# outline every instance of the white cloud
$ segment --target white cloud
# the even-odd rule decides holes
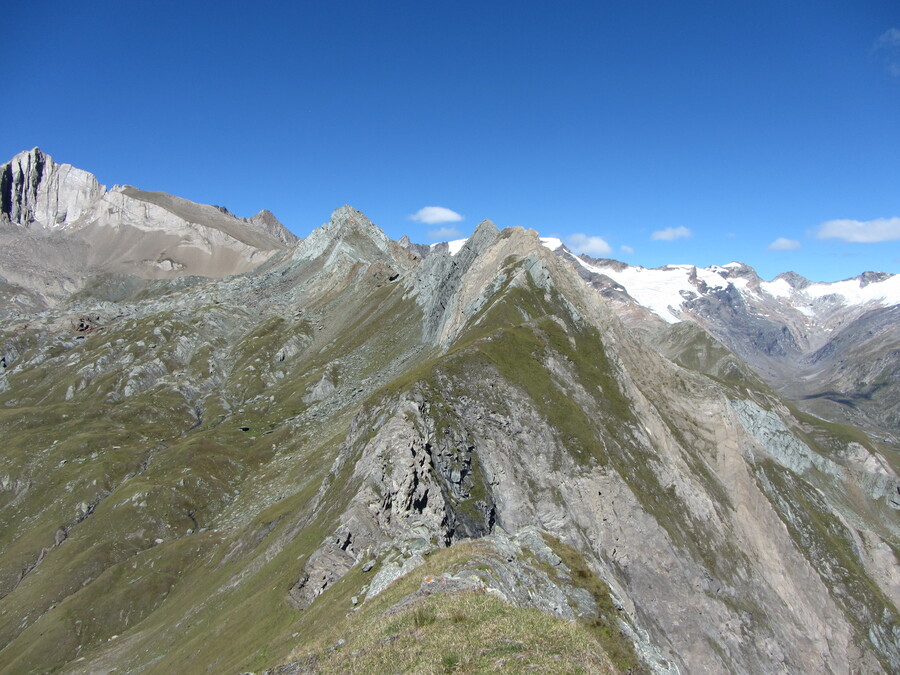
[[[459,230],[453,227],[444,227],[428,231],[427,235],[429,239],[436,241],[447,241],[461,238],[462,234]]]
[[[815,235],[820,239],[833,238],[855,243],[874,243],[900,240],[900,216],[890,218],[881,218],[868,221],[862,221],[847,219],[832,220],[821,224]]]
[[[622,252],[628,254],[632,254],[634,253],[634,249],[630,246],[626,245],[623,245],[620,247]]]
[[[891,75],[900,77],[900,29],[894,28],[890,28],[877,39],[872,48],[872,53],[877,53],[883,58],[888,71]]]
[[[778,237],[766,248],[771,251],[789,251],[801,249],[801,243],[798,241],[783,237]]]
[[[445,223],[462,221],[465,218],[460,214],[450,209],[439,206],[427,206],[422,208],[414,214],[410,215],[409,219],[415,221],[431,225]]]
[[[577,254],[585,253],[593,255],[605,255],[610,253],[612,249],[606,241],[600,237],[596,236],[589,236],[582,233],[575,233],[565,238],[565,242],[570,249]]]
[[[653,240],[671,241],[682,238],[687,238],[692,236],[692,232],[689,228],[682,226],[677,227],[671,227],[653,232],[652,237]]]
[[[900,47],[900,29],[894,28],[890,28],[876,40],[874,48],[878,49],[896,47]]]

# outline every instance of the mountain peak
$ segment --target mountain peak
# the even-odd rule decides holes
[[[35,223],[41,226],[55,228],[64,226],[76,220],[105,190],[92,174],[67,164],[57,164],[51,157],[35,146],[32,150],[21,152],[0,167],[0,214],[13,223],[22,226],[28,226]]]
[[[277,221],[277,219],[272,212],[264,208],[256,214],[250,218],[251,221],[264,222],[268,222]]]
[[[245,220],[249,223],[257,226],[283,243],[290,245],[294,244],[299,238],[288,230],[278,219],[272,212],[266,209],[263,209],[255,215]]]
[[[308,237],[302,240],[294,254],[294,258],[300,260],[310,260],[321,256],[331,250],[326,263],[336,260],[339,255],[344,254],[351,259],[370,262],[386,257],[393,258],[392,249],[396,244],[377,226],[373,223],[360,211],[349,205],[344,205],[333,212],[329,221],[313,231]]]
[[[861,288],[873,283],[879,283],[887,280],[894,275],[883,272],[866,271],[857,277],[859,280]]]
[[[466,241],[458,253],[461,259],[467,256],[475,257],[488,248],[496,239],[499,235],[500,231],[492,221],[485,219],[478,225],[473,233]]]
[[[787,271],[776,276],[775,280],[782,279],[787,282],[792,289],[797,290],[801,290],[809,286],[811,282],[801,275],[793,271]]]
[[[478,235],[483,236],[489,232],[491,236],[496,236],[500,231],[492,221],[488,219],[485,219],[480,222],[473,233],[473,237]]]
[[[324,227],[332,229],[345,229],[349,228],[358,230],[369,231],[376,231],[386,237],[383,232],[367,218],[363,212],[349,205],[343,205],[333,211],[328,223]]]
[[[13,157],[13,161],[23,158],[29,157],[47,160],[51,162],[53,161],[51,156],[43,152],[38,146],[34,146],[31,150],[24,150],[18,153]]]
[[[29,150],[24,150],[14,155],[10,163],[24,160],[30,158],[38,159],[40,161],[47,161],[53,164],[53,160],[51,156],[45,153],[37,146],[36,146]]]
[[[341,219],[351,217],[362,217],[363,219],[368,220],[360,210],[348,204],[344,204],[333,211],[331,217],[332,220]]]

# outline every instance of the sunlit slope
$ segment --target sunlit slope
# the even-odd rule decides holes
[[[482,225],[458,253],[436,252],[422,261],[347,206],[296,248],[277,254],[252,274],[214,283],[161,286],[150,296],[117,303],[83,296],[68,314],[46,314],[2,335],[8,360],[1,382],[0,636],[2,672],[48,671],[241,672],[292,662],[310,670],[377,669],[395,644],[407,670],[552,667],[540,625],[553,635],[559,671],[602,672],[635,668],[661,672],[857,669],[890,672],[898,668],[897,481],[885,451],[862,433],[794,413],[705,334],[672,336],[669,360],[623,327],[610,304],[527,231]],[[460,647],[466,630],[478,650]]]

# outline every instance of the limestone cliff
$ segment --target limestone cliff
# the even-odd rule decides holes
[[[249,219],[239,219],[225,209],[197,204],[164,193],[143,191],[127,186],[107,190],[89,173],[66,164],[59,164],[37,148],[17,155],[0,168],[0,272],[12,302],[40,307],[56,304],[99,274],[127,275],[148,279],[196,275],[218,278],[253,269],[277,251],[292,245],[298,239],[281,225],[269,212],[263,211]]]
[[[22,226],[36,225],[53,228],[63,227],[74,222],[97,200],[101,198],[105,190],[90,173],[73,167],[68,164],[56,164],[51,157],[35,148],[30,151],[20,153],[7,163],[0,166],[0,216]]]

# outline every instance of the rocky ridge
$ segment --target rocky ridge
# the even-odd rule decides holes
[[[422,635],[439,635],[443,620],[416,619],[436,595],[455,608],[487,595],[479,611],[536,611],[589,628],[596,661],[567,653],[581,668],[662,672],[891,672],[900,668],[898,610],[900,482],[895,448],[858,431],[794,412],[709,333],[678,324],[668,328],[673,357],[647,343],[656,326],[621,320],[618,300],[542,244],[535,232],[483,223],[455,255],[392,241],[356,209],[342,206],[322,228],[247,273],[217,280],[187,277],[157,280],[134,291],[90,283],[61,308],[16,315],[16,326],[0,333],[0,427],[5,439],[0,475],[0,672],[135,670],[167,673],[201,665],[220,672],[288,666],[313,672],[332,658],[376,658],[377,640],[343,655],[335,631],[357,634],[365,622],[396,621],[398,642],[408,619]]]

